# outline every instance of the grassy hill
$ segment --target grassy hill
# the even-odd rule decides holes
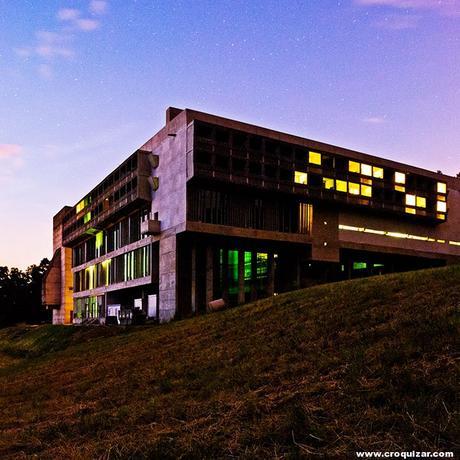
[[[144,458],[288,458],[350,456],[357,450],[456,450],[459,432],[456,395],[458,380],[458,315],[460,304],[460,266],[372,278],[308,288],[223,312],[157,327],[131,328],[24,327],[0,330],[0,458]]]

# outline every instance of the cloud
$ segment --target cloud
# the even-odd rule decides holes
[[[97,15],[106,13],[107,7],[107,1],[103,0],[92,0],[90,3],[89,8],[90,12]]]
[[[457,0],[354,0],[356,4],[366,6],[385,6],[400,9],[425,10],[432,10],[442,15],[456,17],[460,17],[460,2]]]
[[[418,23],[421,18],[417,15],[409,15],[394,15],[386,16],[381,20],[374,23],[375,26],[383,29],[392,30],[403,30],[412,29],[416,27]]]
[[[22,152],[22,148],[20,145],[16,144],[0,144],[0,160],[10,159],[14,159],[19,157],[20,156]]]
[[[48,64],[42,64],[38,66],[38,72],[41,77],[48,80],[52,78],[53,76],[53,72],[52,67]]]
[[[59,20],[64,21],[73,21],[77,19],[80,15],[80,11],[77,9],[64,8],[59,10],[58,9],[57,17]]]
[[[386,117],[384,116],[374,116],[372,117],[367,117],[362,120],[364,122],[368,124],[378,125],[386,123]]]
[[[80,30],[85,31],[91,31],[97,29],[99,26],[99,21],[92,19],[79,19],[75,21],[75,24]]]
[[[71,58],[74,56],[74,50],[68,45],[72,37],[66,33],[61,33],[45,31],[39,31],[36,33],[37,39],[37,43],[34,49],[35,54],[41,57],[49,59],[56,57]]]

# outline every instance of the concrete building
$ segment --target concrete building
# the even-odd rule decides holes
[[[211,300],[222,299],[230,306],[321,282],[456,263],[460,263],[460,179],[319,142],[187,109],[168,108],[165,126],[74,206],[66,206],[54,217],[54,256],[43,285],[43,303],[54,309],[53,323],[126,323],[146,317],[162,322],[203,312]]]

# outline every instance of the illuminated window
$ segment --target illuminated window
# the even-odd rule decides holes
[[[446,202],[438,201],[437,204],[437,211],[442,213],[446,213],[447,211],[447,204]]]
[[[85,214],[83,219],[85,224],[88,223],[91,219],[91,212],[88,212]]]
[[[437,215],[437,219],[443,220],[447,219],[446,218],[445,214],[442,214],[438,213]]]
[[[356,183],[349,182],[348,185],[348,189],[350,194],[355,195],[359,195],[360,193],[360,185]]]
[[[426,198],[424,197],[417,196],[416,199],[416,206],[420,208],[426,208]]]
[[[372,197],[372,187],[367,185],[361,185],[361,195],[368,197]]]
[[[294,177],[295,183],[306,185],[307,185],[308,181],[308,177],[307,173],[303,172],[295,171],[295,179]]]
[[[76,212],[77,214],[84,209],[85,205],[85,204],[84,200],[81,200],[76,206]]]
[[[440,182],[438,182],[437,185],[437,192],[439,193],[446,194],[447,192],[447,188],[446,183]]]
[[[446,196],[444,195],[437,195],[437,200],[440,201],[446,201]]]
[[[395,185],[395,190],[401,192],[405,192],[405,187],[403,186]]]
[[[368,176],[372,176],[372,166],[366,164],[362,164],[361,167],[361,173],[364,175]]]
[[[412,208],[406,207],[405,210],[406,213],[411,214],[416,214],[416,212],[415,208]]]
[[[350,160],[349,163],[349,171],[355,173],[360,173],[360,167],[361,167],[360,163],[353,161]]]
[[[323,178],[323,184],[325,189],[334,189],[334,179],[330,178]]]
[[[353,265],[353,270],[360,270],[367,269],[367,263],[365,262],[354,262]]]
[[[372,179],[362,178],[360,180],[361,183],[368,185],[372,185]]]
[[[414,195],[407,194],[406,197],[406,201],[405,199],[406,205],[411,206],[415,206],[416,204],[416,196]]]
[[[373,169],[373,177],[380,179],[383,179],[383,173],[384,175],[383,168],[374,166]]]
[[[342,180],[336,180],[336,190],[342,192],[347,192],[347,182]]]
[[[406,175],[403,173],[399,172],[395,172],[395,183],[400,184],[405,184],[406,180]]]
[[[321,154],[316,152],[309,151],[309,163],[319,165],[321,165]]]

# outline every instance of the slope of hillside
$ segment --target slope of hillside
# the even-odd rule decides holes
[[[340,456],[360,450],[456,450],[459,430],[456,398],[458,345],[458,311],[460,304],[460,266],[324,285],[290,293],[231,310],[158,327],[130,329],[51,327],[0,330],[0,458],[145,458],[292,458],[327,455]]]

